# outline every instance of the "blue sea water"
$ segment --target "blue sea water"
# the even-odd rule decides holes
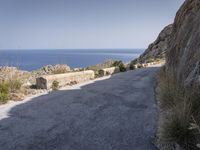
[[[145,49],[116,49],[118,50],[110,49],[102,49],[104,50],[96,49],[88,49],[90,50],[82,49],[75,49],[71,50],[67,49],[68,50],[0,50],[0,65],[3,66],[7,65],[12,66],[16,66],[23,70],[27,70],[29,71],[36,70],[46,65],[51,64],[66,64],[70,66],[72,68],[76,68],[85,67],[97,64],[109,59],[121,60],[125,63],[130,61],[139,56],[144,50]]]

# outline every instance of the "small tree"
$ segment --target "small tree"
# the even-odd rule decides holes
[[[119,67],[120,71],[121,72],[125,72],[126,70],[126,68],[122,61],[116,61],[112,64],[114,65],[112,66]]]

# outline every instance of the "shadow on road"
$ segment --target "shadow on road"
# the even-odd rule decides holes
[[[154,97],[154,91],[153,87],[154,83],[154,78],[158,68],[149,68],[135,71],[131,71],[121,74],[117,74],[108,79],[94,82],[94,83],[83,86],[79,89],[74,89],[57,91],[52,93],[34,98],[32,100],[14,107],[9,112],[9,117],[4,119],[0,120],[0,149],[5,150],[78,150],[154,150],[155,148],[152,143],[152,138],[155,134],[156,118],[156,109]]]

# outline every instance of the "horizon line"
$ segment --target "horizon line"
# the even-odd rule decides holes
[[[0,48],[0,50],[124,50],[122,49],[130,50],[134,50],[132,49],[136,50],[135,49],[141,50],[139,49],[147,49],[145,48],[7,48],[3,49],[5,48]]]

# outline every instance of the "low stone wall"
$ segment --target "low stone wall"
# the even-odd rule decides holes
[[[110,67],[112,68],[107,68],[99,70],[99,75],[102,77],[103,76],[115,74],[115,73],[119,73],[120,71],[119,67]]]
[[[63,74],[49,75],[43,76],[36,78],[36,85],[38,89],[51,89],[52,85],[53,82],[56,81],[59,83],[59,87],[60,87],[76,83],[78,83],[94,79],[94,71],[90,70],[86,71],[79,72],[67,73]]]
[[[136,69],[139,68],[143,68],[150,67],[154,65],[161,64],[165,64],[165,61],[157,61],[159,62],[154,61],[156,62],[146,63],[138,64],[134,65],[135,70]]]

